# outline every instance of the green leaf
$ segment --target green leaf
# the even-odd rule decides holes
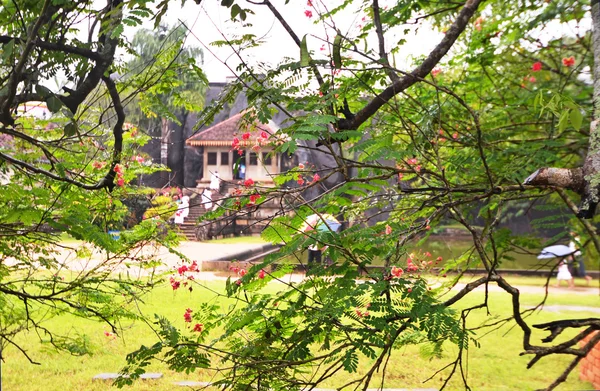
[[[71,122],[64,127],[64,134],[66,137],[70,137],[75,135],[76,133],[77,135],[77,126],[75,123]]]
[[[233,21],[242,10],[241,8],[238,4],[234,4],[231,8],[231,18]]]
[[[12,55],[14,51],[14,40],[10,40],[9,42],[3,45],[2,52],[2,59],[6,62]]]
[[[570,122],[575,129],[578,130],[582,127],[583,117],[580,111],[576,108],[575,108],[570,111]]]
[[[332,52],[334,68],[337,69],[341,69],[342,65],[341,50],[341,46],[342,36],[338,33],[334,39],[333,46],[333,54]]]
[[[307,35],[304,35],[301,42],[300,49],[301,49],[300,56],[300,64],[303,68],[304,67],[308,66],[310,63],[310,55],[307,48]]]
[[[569,112],[567,111],[563,111],[560,116],[560,118],[558,124],[558,128],[560,132],[564,131],[566,129],[568,122],[569,116]]]
[[[234,0],[222,0],[221,5],[229,8],[230,7],[234,4]]]
[[[39,84],[37,84],[35,88],[36,93],[40,95],[43,99],[46,99],[51,96],[54,96],[53,92],[51,90],[44,86]]]
[[[48,106],[48,108],[52,113],[56,113],[60,111],[60,110],[63,105],[62,101],[57,97],[53,95],[46,99],[46,102]]]

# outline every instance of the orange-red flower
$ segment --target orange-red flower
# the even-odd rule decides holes
[[[569,67],[574,66],[575,64],[575,60],[573,56],[570,57],[561,59],[564,66]]]

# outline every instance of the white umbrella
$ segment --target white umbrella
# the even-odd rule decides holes
[[[569,246],[563,245],[552,245],[554,246],[545,247],[537,257],[539,259],[546,259],[558,257],[562,257],[573,254],[574,252]]]
[[[336,218],[329,214],[312,214],[314,215],[307,216],[303,225],[300,229],[300,231],[305,232],[311,230],[316,230],[320,232],[324,232],[331,231],[336,232],[341,226],[341,224]]]

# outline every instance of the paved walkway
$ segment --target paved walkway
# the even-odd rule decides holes
[[[238,243],[232,244],[185,241],[176,249],[191,260],[196,260],[200,265],[202,261],[211,261],[223,259],[234,259],[245,253],[252,252],[260,252],[268,247],[268,244],[254,243]],[[164,247],[158,247],[147,245],[140,253],[131,255],[148,259],[159,259],[164,265],[151,269],[144,269],[137,266],[128,265],[126,261],[113,268],[114,272],[126,271],[132,276],[139,276],[146,275],[153,271],[161,271],[172,270],[182,264],[179,255],[171,253]],[[82,271],[96,266],[102,262],[102,257],[100,253],[94,253],[88,258],[77,258],[73,251],[64,251],[60,258],[71,271]],[[549,294],[591,295],[600,293],[598,286],[568,288],[549,286]],[[230,273],[218,272],[201,272],[195,279],[209,281],[216,280],[226,280]],[[543,286],[518,286],[519,290],[524,293],[544,294],[545,290]],[[304,274],[295,273],[285,276],[282,280],[286,282],[299,282],[306,278]],[[493,282],[488,288],[490,292],[504,291]],[[465,284],[459,283],[452,290],[461,290]],[[486,287],[480,286],[475,291],[483,291]]]

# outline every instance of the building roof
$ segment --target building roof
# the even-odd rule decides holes
[[[238,136],[242,133],[251,132],[255,138],[262,131],[268,132],[266,134],[272,135],[276,133],[278,129],[276,125],[271,121],[267,124],[263,124],[257,121],[250,125],[244,118],[245,110],[233,116],[226,120],[216,124],[194,135],[186,140],[186,144],[192,146],[231,146],[234,137]]]

